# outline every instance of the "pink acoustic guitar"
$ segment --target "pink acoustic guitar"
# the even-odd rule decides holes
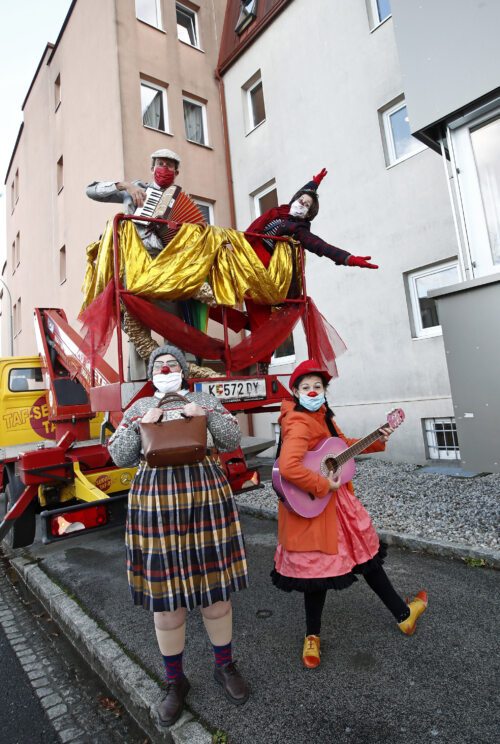
[[[341,485],[351,480],[355,472],[355,464],[354,457],[362,452],[380,437],[379,426],[375,431],[361,439],[349,448],[340,437],[332,437],[322,440],[314,449],[307,452],[303,461],[304,466],[310,470],[328,476],[328,471],[339,472]],[[278,495],[288,509],[303,517],[312,518],[321,513],[326,507],[331,497],[331,492],[322,498],[316,498],[304,491],[281,476],[279,469],[279,458],[273,466],[272,477],[273,486]],[[398,408],[391,411],[387,416],[387,423],[392,429],[396,429],[404,420],[405,416],[404,411]]]

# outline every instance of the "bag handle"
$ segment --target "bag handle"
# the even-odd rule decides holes
[[[186,404],[186,398],[179,394],[174,392],[170,392],[165,394],[160,400],[157,407],[162,407],[163,403],[169,400],[179,400]],[[193,416],[187,416],[181,412],[181,416],[187,420],[191,420]],[[156,422],[159,423],[161,422]]]

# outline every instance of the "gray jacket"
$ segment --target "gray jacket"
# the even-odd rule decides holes
[[[131,214],[135,213],[136,207],[129,192],[116,189],[116,182],[108,182],[110,181],[99,182],[95,181],[87,186],[86,191],[87,196],[92,199],[101,202],[122,203],[124,206],[124,212]],[[160,238],[151,230],[147,223],[139,223],[138,221],[135,225],[138,233],[145,247],[151,255],[156,255],[164,248]],[[147,190],[148,185],[159,189],[155,182],[147,183],[136,179],[133,184]]]

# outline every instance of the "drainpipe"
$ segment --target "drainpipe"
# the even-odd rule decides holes
[[[224,83],[218,68],[215,69],[215,77],[218,83],[220,103],[222,118],[224,146],[229,197],[230,219],[232,228],[236,228],[236,218],[234,193],[230,152],[227,121],[227,113]],[[254,437],[253,414],[249,413],[247,416],[249,435]],[[245,338],[244,332],[240,332],[241,341]]]

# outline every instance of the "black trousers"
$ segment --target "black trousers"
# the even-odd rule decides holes
[[[363,575],[364,579],[370,587],[377,595],[395,618],[398,623],[402,622],[409,616],[410,612],[409,608],[394,588],[382,566],[379,566]],[[306,635],[319,635],[321,628],[321,619],[326,597],[327,590],[304,592],[304,600],[306,619]]]

